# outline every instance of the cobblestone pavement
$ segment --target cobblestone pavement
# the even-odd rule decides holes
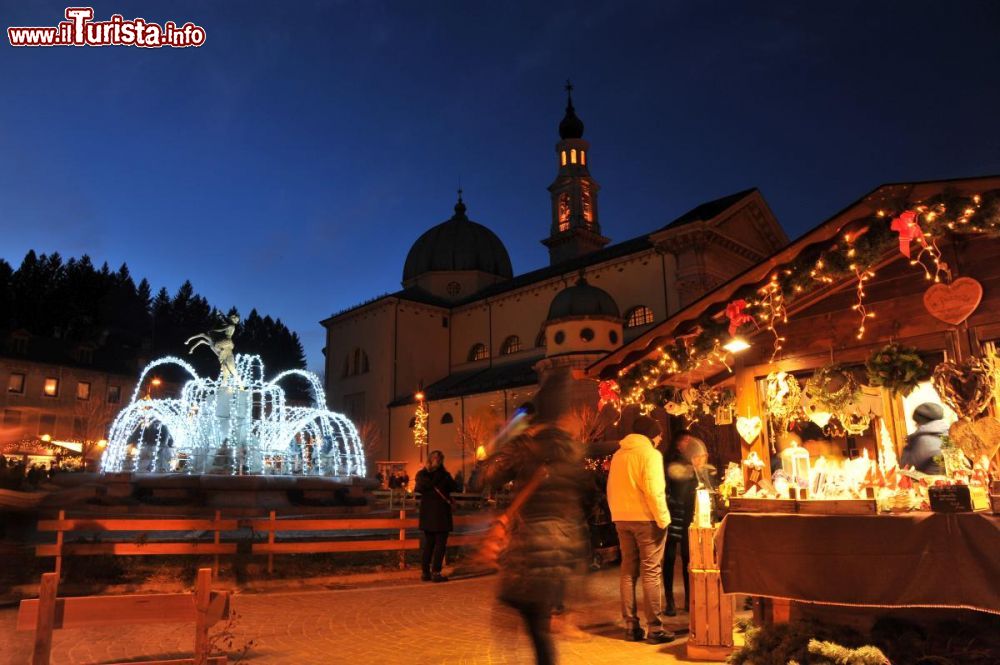
[[[233,606],[239,617],[233,628],[237,649],[251,639],[255,642],[244,662],[286,664],[380,663],[481,665],[532,663],[530,645],[517,616],[493,601],[494,576],[435,584],[404,582],[368,588],[236,595]],[[561,664],[660,663],[686,662],[683,658],[683,636],[670,645],[656,646],[622,641],[618,618],[617,568],[590,575],[575,591],[570,615],[583,630],[578,634],[563,633],[557,640]],[[182,624],[60,630],[55,633],[52,665],[119,662],[124,660],[189,656],[193,641],[193,626]],[[31,634],[14,632],[16,608],[0,609],[0,665],[23,665],[29,662]],[[686,615],[680,615],[670,628],[686,630]]]

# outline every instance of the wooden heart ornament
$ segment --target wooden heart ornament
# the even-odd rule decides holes
[[[737,430],[741,437],[747,444],[751,444],[760,436],[762,429],[762,421],[758,416],[748,417],[739,416],[736,420],[736,424]]]
[[[924,294],[923,298],[924,306],[931,315],[944,322],[953,325],[958,325],[967,319],[978,307],[982,299],[983,291],[981,284],[973,278],[967,277],[961,277],[948,284],[940,283],[932,285]]]
[[[1000,448],[1000,421],[990,416],[972,422],[963,418],[952,424],[949,433],[950,440],[963,451],[970,460],[977,461],[984,456],[991,460]]]

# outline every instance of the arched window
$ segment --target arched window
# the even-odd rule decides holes
[[[581,165],[586,165],[586,152],[582,149],[580,153]]]
[[[648,306],[640,305],[633,308],[626,313],[625,322],[625,328],[631,328],[650,324],[654,322],[654,316],[652,311]]]
[[[561,165],[564,166],[567,164],[567,156],[566,151],[562,151],[561,154]]]
[[[471,347],[468,356],[468,361],[476,361],[488,359],[488,350],[485,344],[481,343],[477,343]]]
[[[539,333],[535,341],[535,348],[546,348],[546,340],[545,329],[543,328]]]
[[[576,164],[577,162],[577,156],[576,149],[571,149],[570,154],[570,160],[572,164]]]
[[[442,415],[440,422],[442,424],[452,424],[454,421],[452,414],[449,412],[447,412]]]
[[[360,348],[355,348],[352,354],[347,357],[344,364],[343,373],[344,377],[368,373],[370,369],[369,359],[366,352]]]
[[[408,426],[412,430],[415,426],[416,422],[416,418],[414,417],[410,419]]]
[[[501,348],[501,355],[508,355],[519,352],[521,349],[521,343],[519,337],[516,335],[511,335],[505,339]]]

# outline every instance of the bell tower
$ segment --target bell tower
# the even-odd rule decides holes
[[[556,145],[558,171],[555,181],[548,187],[551,197],[551,214],[552,218],[549,237],[541,242],[549,248],[550,264],[554,265],[596,251],[609,243],[610,239],[601,235],[598,211],[598,192],[600,188],[589,172],[589,143],[583,139],[584,124],[576,114],[571,97],[573,86],[568,80],[566,84],[567,102],[565,115],[559,125],[560,140]]]

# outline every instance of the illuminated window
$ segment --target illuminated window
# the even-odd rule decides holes
[[[454,421],[452,414],[450,412],[446,412],[441,418],[440,423],[443,424],[452,424]]]
[[[77,399],[82,400],[89,400],[91,393],[91,382],[84,382],[80,381],[77,385],[77,389],[76,393]]]
[[[580,156],[581,164],[582,165],[586,165],[586,155],[585,151],[581,150]]]
[[[561,165],[564,166],[567,164],[567,156],[566,151],[562,151],[561,154]]]
[[[576,164],[577,162],[577,158],[576,151],[575,149],[571,149],[570,154],[570,160],[572,164]]]
[[[112,404],[116,404],[120,403],[121,399],[121,387],[114,385],[109,385],[107,392],[107,403]]]
[[[488,359],[488,351],[486,345],[478,342],[477,344],[473,345],[469,352],[468,357],[468,361],[476,361]]]
[[[519,352],[521,349],[521,343],[519,337],[515,335],[513,335],[506,338],[501,348],[501,355],[508,355]]]
[[[9,376],[8,385],[8,393],[22,394],[24,393],[25,379],[25,374],[21,373],[13,373]]]
[[[593,223],[593,212],[590,188],[586,183],[581,183],[581,207],[584,220],[588,223]]]
[[[651,324],[654,320],[654,316],[652,310],[645,306],[641,305],[629,310],[626,315],[625,328],[631,328]]]
[[[570,205],[570,198],[568,193],[564,192],[559,195],[558,206],[559,231],[565,231],[569,229]]]
[[[43,389],[43,395],[49,397],[54,397],[58,396],[59,388],[59,379],[50,377],[44,380]]]

